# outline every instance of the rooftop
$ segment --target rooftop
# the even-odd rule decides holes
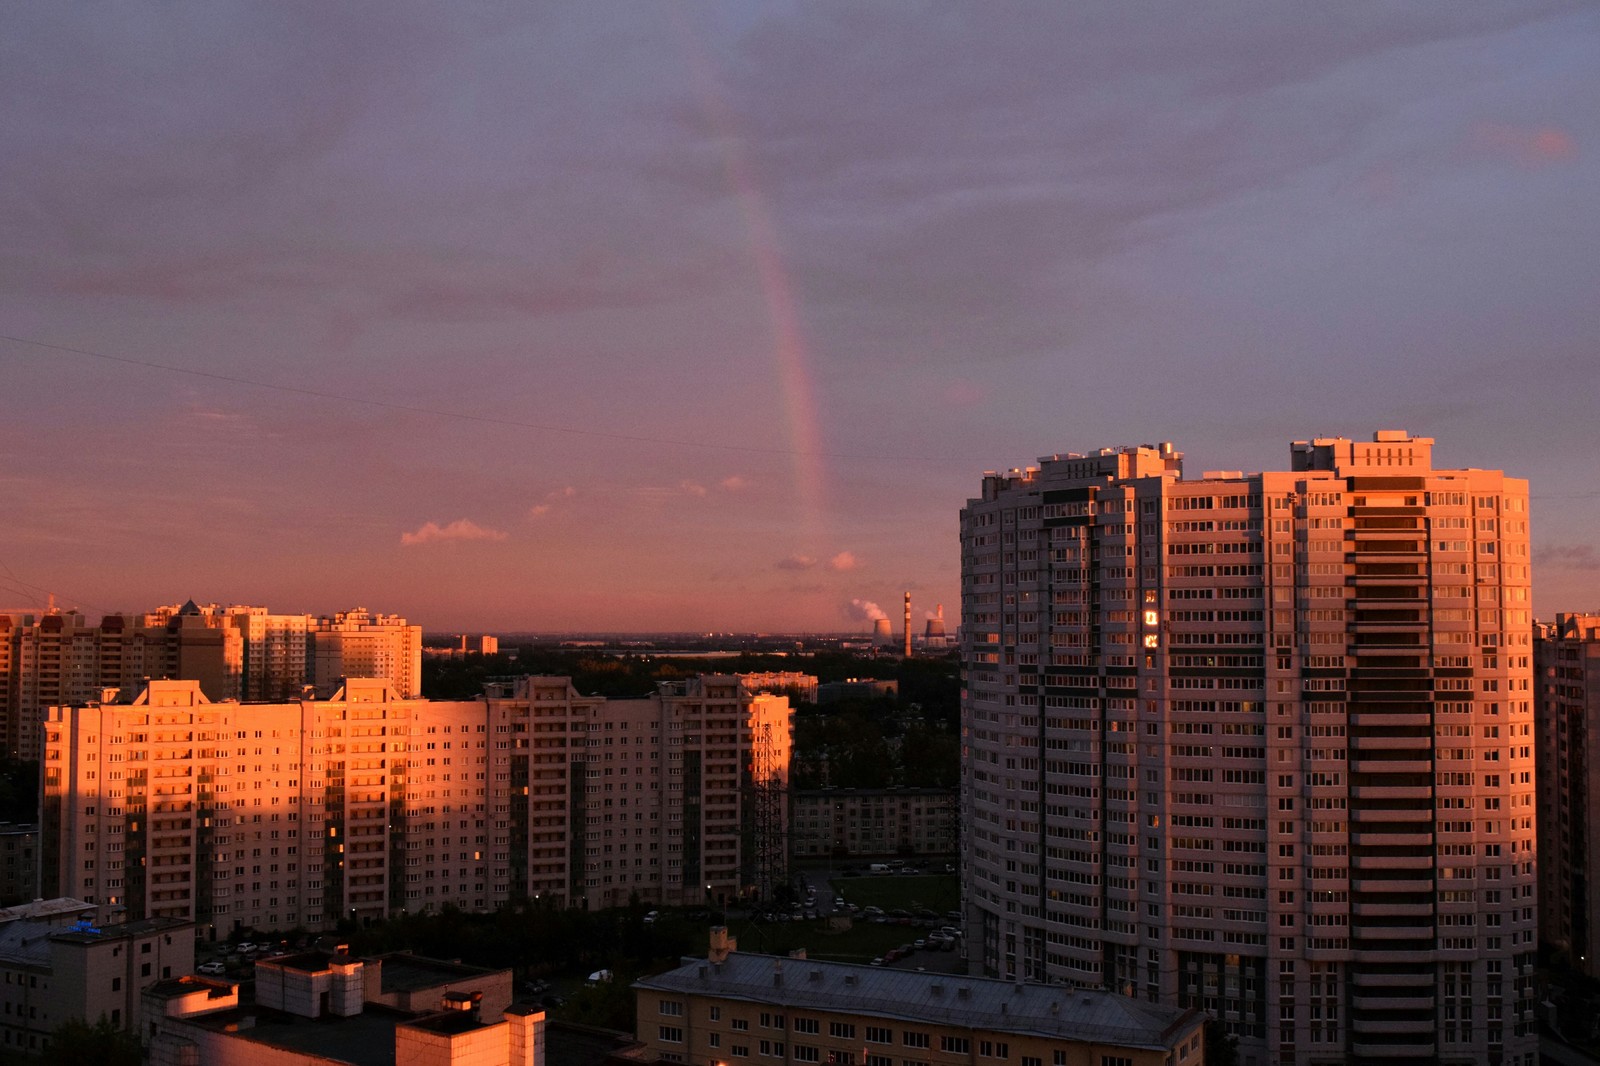
[[[454,980],[493,974],[499,971],[424,957],[401,952],[382,955],[370,961],[381,963],[381,991],[386,994],[426,990]]]
[[[359,1016],[334,1019],[307,1019],[254,1007],[238,1008],[185,1018],[184,1022],[270,1046],[357,1066],[395,1066],[394,1030],[397,1025],[411,1020],[412,1016],[367,1005]]]
[[[693,959],[673,971],[638,981],[633,987],[689,995],[708,995],[760,1003],[780,1002],[790,1008],[825,1010],[923,1022],[933,1019],[952,1026],[1035,1035],[1043,1038],[1098,1041],[1148,1049],[1169,1049],[1204,1020],[1200,1012],[1167,1007],[1111,993],[1054,986],[735,952],[721,965]]]

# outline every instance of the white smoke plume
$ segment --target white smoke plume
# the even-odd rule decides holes
[[[854,620],[872,622],[888,617],[884,611],[874,602],[854,598],[846,608],[846,614]]]

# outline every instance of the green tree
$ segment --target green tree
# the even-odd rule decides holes
[[[142,1066],[142,1048],[136,1035],[115,1025],[103,1016],[93,1025],[80,1020],[66,1021],[52,1032],[48,1049],[42,1051],[37,1061],[47,1064],[60,1064],[64,1066],[93,1063],[97,1066]]]

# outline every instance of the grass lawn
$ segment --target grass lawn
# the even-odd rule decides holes
[[[796,948],[806,948],[808,957],[821,960],[863,963],[926,934],[923,929],[858,922],[847,932],[830,932],[824,919],[812,922],[790,923],[738,923],[729,930],[738,940],[739,949],[745,952],[784,955]]]
[[[836,894],[859,906],[878,906],[887,911],[895,909],[913,910],[923,907],[933,910],[942,919],[947,911],[958,909],[960,900],[958,877],[954,875],[917,875],[885,874],[836,879],[831,882]]]

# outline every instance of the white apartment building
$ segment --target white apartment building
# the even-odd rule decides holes
[[[963,876],[974,968],[987,975],[1108,987],[1150,1000],[1211,1011],[1239,1038],[1245,1063],[1328,1064],[1355,1061],[1532,1064],[1537,1053],[1532,980],[1536,935],[1527,483],[1494,470],[1433,468],[1432,440],[1386,430],[1369,443],[1327,438],[1293,444],[1290,470],[1181,477],[1182,455],[1166,444],[1043,458],[1038,467],[984,475],[982,493],[963,509]]]
[[[611,701],[578,695],[566,678],[525,678],[479,701],[437,702],[402,698],[388,681],[349,679],[332,699],[261,705],[209,701],[194,682],[154,682],[131,703],[50,709],[46,724],[41,868],[48,891],[123,909],[129,918],[172,917],[195,921],[204,935],[225,935],[235,928],[327,928],[342,918],[364,920],[451,905],[475,911],[535,896],[559,906],[611,906],[639,897],[669,904],[732,898],[780,879],[791,713],[784,697],[751,693],[736,676],[718,675],[668,685],[648,699]]]

